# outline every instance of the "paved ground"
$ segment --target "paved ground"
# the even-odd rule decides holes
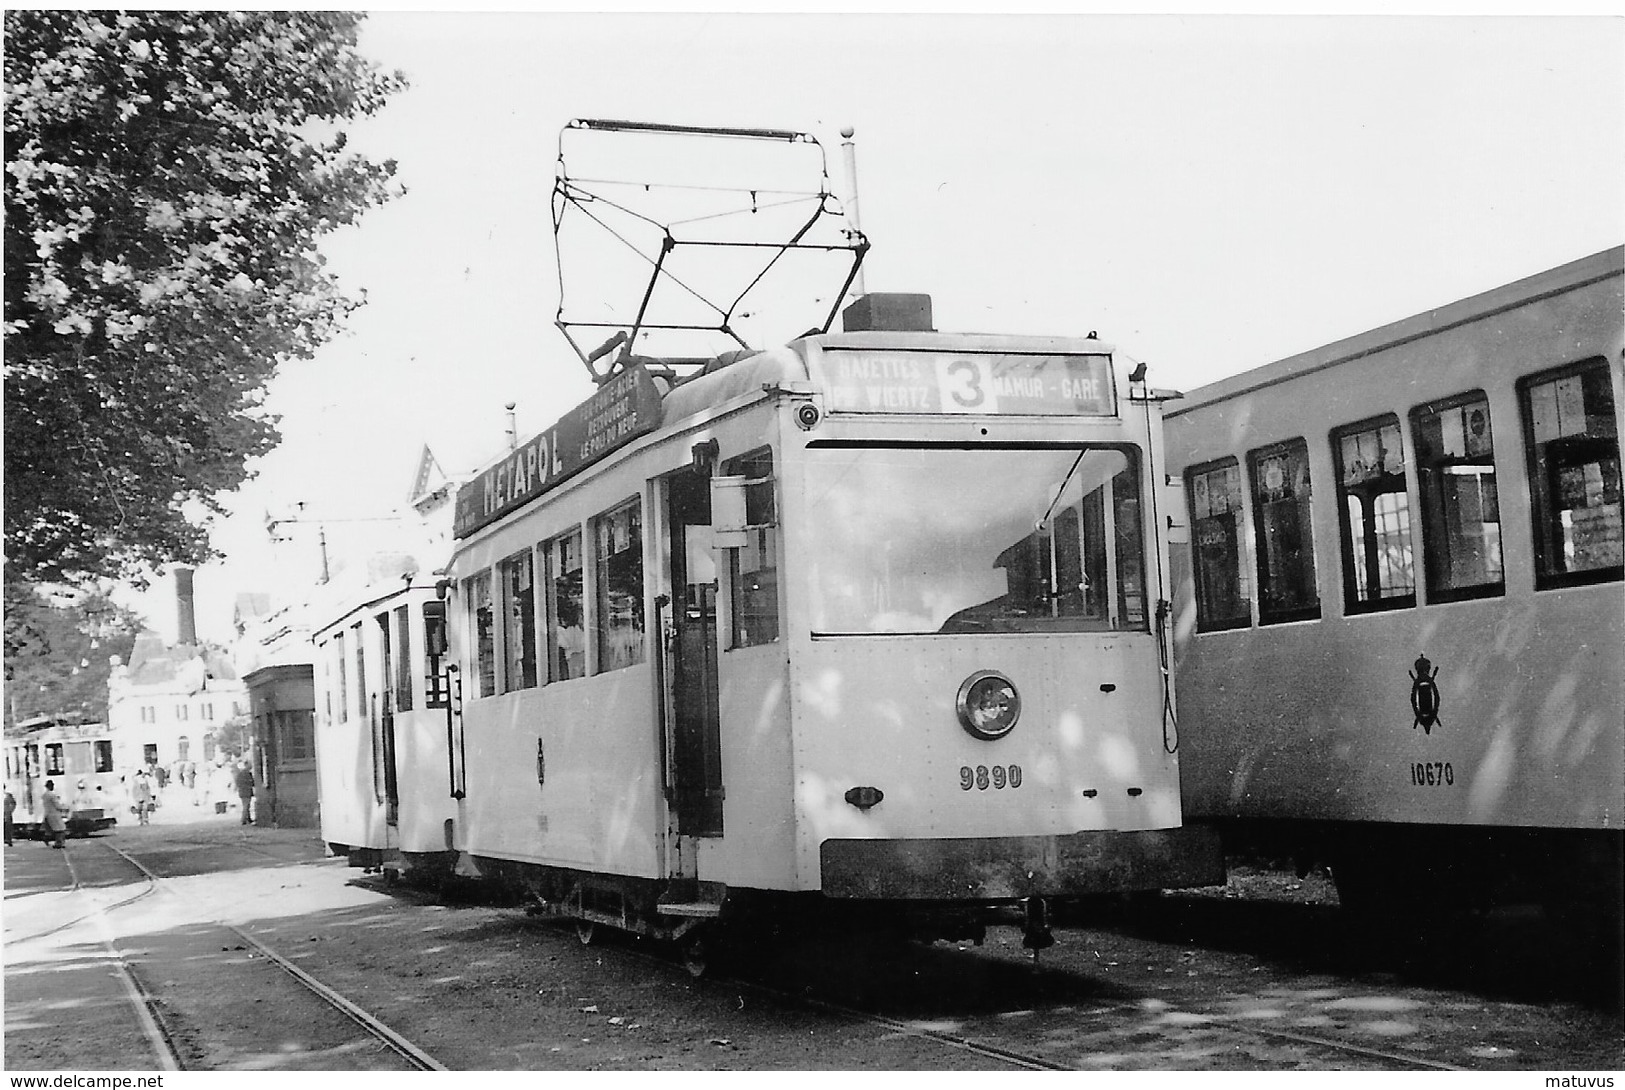
[[[119,933],[156,907],[141,900],[150,890],[129,867],[102,847],[114,844],[126,850],[170,846],[178,861],[224,854],[257,868],[272,858],[310,862],[322,860],[326,850],[315,829],[281,830],[242,826],[236,805],[221,815],[210,805],[192,805],[184,790],[173,790],[145,828],[125,813],[118,827],[86,838],[71,838],[64,850],[52,849],[44,841],[19,840],[4,849],[5,1066],[13,1070],[120,1070],[153,1056],[130,954]],[[180,952],[198,946],[193,935],[189,948],[183,936]]]
[[[1625,1053],[1617,1015],[1552,991],[1555,946],[1531,920],[1400,952],[1345,925],[1324,878],[1237,870],[1223,889],[1126,907],[1114,917],[1070,919],[1035,973],[1011,929],[999,929],[984,948],[861,941],[846,933],[765,935],[725,977],[696,985],[660,948],[620,938],[585,948],[569,926],[532,919],[511,904],[431,899],[384,883],[327,856],[316,830],[242,827],[236,814],[183,804],[162,807],[151,827],[128,825],[57,851],[26,841],[4,851],[5,1065],[10,1071],[153,1071],[158,1060],[141,1011],[156,1012],[190,1070],[379,1070],[378,1050],[313,1003],[231,929],[241,928],[358,1003],[455,1070],[956,1070],[1003,1068],[999,1060],[947,1047],[929,1034],[952,1033],[1075,1068],[1122,1070],[1361,1070],[1431,1063],[1484,1070],[1617,1070]],[[884,1021],[869,1023],[818,1003],[871,1012]],[[155,886],[120,851],[165,878]],[[1529,973],[1497,971],[1522,960]]]

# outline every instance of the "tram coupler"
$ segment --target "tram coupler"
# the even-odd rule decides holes
[[[1047,904],[1042,897],[1030,896],[1022,900],[1024,916],[1022,946],[1036,953],[1053,945],[1055,940],[1049,928]]]

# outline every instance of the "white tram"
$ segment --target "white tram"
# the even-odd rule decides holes
[[[1167,416],[1169,462],[1185,483],[1192,527],[1190,548],[1176,550],[1177,664],[1186,818],[1220,823],[1234,841],[1329,862],[1346,904],[1393,906],[1425,900],[1482,905],[1509,898],[1610,906],[1617,921],[1625,795],[1625,599],[1622,572],[1619,430],[1622,387],[1622,248],[1614,248],[1463,301],[1190,392]]]
[[[447,610],[455,665],[450,768],[457,798],[456,846],[477,867],[530,891],[551,911],[583,920],[675,939],[763,894],[799,894],[821,905],[888,910],[929,934],[980,934],[985,907],[1025,903],[1030,944],[1044,944],[1044,898],[1222,882],[1216,837],[1181,828],[1179,768],[1163,637],[1168,499],[1159,493],[1160,400],[1127,377],[1128,363],[1097,339],[871,330],[814,336],[713,366],[674,385],[633,357],[593,397],[460,491]]]
[[[448,877],[455,862],[450,836],[455,811],[447,771],[447,721],[445,608],[432,578],[407,573],[382,585],[373,584],[328,610],[328,621],[314,632],[319,807],[322,835],[334,853],[346,856],[352,866],[432,882]]]
[[[124,788],[114,767],[112,741],[105,724],[78,724],[48,717],[21,722],[15,731],[8,731],[4,740],[5,789],[15,798],[14,827],[20,836],[38,836],[43,819],[41,801],[47,780],[53,783],[58,796],[71,810],[68,822],[70,834],[81,835],[116,826],[119,806],[127,804]]]

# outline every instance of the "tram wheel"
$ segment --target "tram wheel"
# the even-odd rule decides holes
[[[681,958],[683,966],[692,978],[700,979],[706,976],[710,967],[710,961],[708,944],[703,936],[696,934],[686,939],[681,945]]]
[[[587,946],[594,945],[598,940],[597,924],[591,920],[577,919],[575,925],[577,938],[582,945]]]

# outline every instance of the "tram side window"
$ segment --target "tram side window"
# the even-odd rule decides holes
[[[1411,419],[1420,491],[1424,567],[1429,601],[1451,601],[1498,594],[1504,591],[1501,534],[1488,400],[1481,391],[1413,409]]]
[[[1320,614],[1313,541],[1311,512],[1312,494],[1306,443],[1300,438],[1249,452],[1248,458],[1255,523],[1259,539],[1257,553],[1260,623],[1266,624],[1318,618]]]
[[[396,650],[394,665],[395,676],[393,680],[395,710],[403,712],[412,710],[414,703],[412,679],[412,647],[409,624],[409,606],[400,606],[393,611],[395,636],[392,645]]]
[[[356,690],[358,716],[364,722],[368,720],[368,689],[366,679],[365,660],[362,623],[358,622],[349,630],[354,652]]]
[[[535,618],[535,600],[532,552],[528,548],[499,562],[498,567],[501,588],[504,632],[505,667],[503,677],[503,691],[535,687],[537,683],[537,656]]]
[[[1621,465],[1614,400],[1606,361],[1596,359],[1526,379],[1521,389],[1534,515],[1537,590],[1621,578],[1625,573],[1625,554],[1622,550]]]
[[[45,747],[45,775],[65,775],[64,746],[60,743],[47,743]]]
[[[745,490],[747,545],[730,551],[730,585],[732,589],[733,647],[740,648],[775,642],[780,636],[778,601],[778,552],[772,454],[770,450],[762,450],[732,461],[725,469],[729,475],[746,477],[749,482]]]
[[[487,697],[495,694],[495,641],[491,575],[489,571],[482,571],[465,581],[468,629],[474,636],[475,659],[472,665],[475,675],[475,692],[478,697]]]
[[[336,681],[338,722],[347,722],[349,716],[347,661],[345,650],[345,635],[342,631],[337,633],[333,641],[333,661],[332,668]]]
[[[1398,418],[1392,415],[1333,431],[1333,452],[1338,478],[1340,534],[1346,608],[1349,614],[1415,606],[1415,575],[1410,532],[1410,515]]]
[[[641,512],[639,502],[635,500],[595,519],[593,524],[598,560],[596,582],[598,667],[600,674],[644,662],[644,584]]]
[[[547,609],[548,682],[554,682],[584,677],[586,673],[583,560],[582,533],[577,530],[547,542],[543,547]]]
[[[1251,619],[1250,588],[1241,552],[1241,512],[1243,500],[1239,463],[1233,458],[1187,470],[1187,485],[1193,529],[1193,572],[1196,590],[1197,623],[1198,631],[1215,631],[1247,626]]]

